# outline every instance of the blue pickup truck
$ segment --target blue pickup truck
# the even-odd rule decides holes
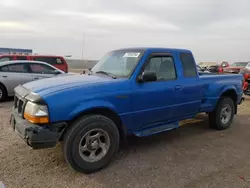
[[[58,142],[62,142],[64,156],[66,160],[74,170],[85,173],[95,172],[103,168],[110,163],[121,143],[126,141],[127,135],[135,135],[139,137],[147,136],[177,128],[181,120],[192,118],[198,113],[207,112],[211,128],[222,130],[228,128],[232,122],[235,114],[237,114],[237,106],[244,100],[242,93],[243,75],[217,75],[206,73],[198,73],[195,61],[191,51],[180,49],[150,48],[130,48],[111,51],[104,56],[91,70],[88,74],[76,75],[39,80],[15,87],[14,106],[12,112],[10,122],[13,128],[25,141],[28,145],[35,149],[54,147]]]

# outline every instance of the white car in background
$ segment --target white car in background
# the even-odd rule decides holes
[[[245,68],[250,71],[250,63],[249,61]]]
[[[32,81],[40,79],[49,78],[54,76],[63,75],[68,75],[68,74],[57,68],[47,63],[38,61],[20,60],[16,60],[18,61],[12,61],[0,62],[0,101],[6,100],[5,99],[9,96],[13,96],[14,94],[14,88],[19,85],[22,84]]]

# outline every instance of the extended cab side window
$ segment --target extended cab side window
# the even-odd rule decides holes
[[[197,75],[196,68],[196,64],[193,57],[191,53],[181,53],[180,56],[181,61],[183,69],[183,73],[184,77],[196,77]]]
[[[173,57],[163,56],[158,56],[156,57],[152,57],[146,67],[144,71],[145,72],[155,72],[157,77],[157,80],[173,80],[177,78],[176,73],[175,65],[174,62]]]

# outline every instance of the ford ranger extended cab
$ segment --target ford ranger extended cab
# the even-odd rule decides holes
[[[191,51],[179,49],[149,48],[130,48],[111,51],[104,56],[92,69],[90,73],[86,74],[40,80],[24,84],[15,88],[15,94],[14,105],[10,121],[13,128],[26,142],[30,146],[35,149],[54,147],[58,142],[62,142],[64,156],[66,160],[74,170],[85,173],[90,173],[100,170],[110,163],[120,145],[125,140],[127,135],[135,135],[139,137],[147,136],[177,128],[181,120],[192,118],[198,113],[208,113],[211,128],[222,130],[230,126],[237,111],[237,107],[243,100],[242,93],[243,75],[214,75],[209,73],[199,74]]]

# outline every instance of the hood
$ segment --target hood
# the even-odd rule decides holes
[[[62,90],[69,89],[75,87],[80,87],[85,86],[94,85],[112,82],[116,82],[120,79],[113,79],[109,77],[104,77],[92,75],[70,75],[66,76],[58,76],[54,77],[30,82],[23,85],[23,87],[32,91],[39,94],[40,93],[46,94],[57,91]]]

